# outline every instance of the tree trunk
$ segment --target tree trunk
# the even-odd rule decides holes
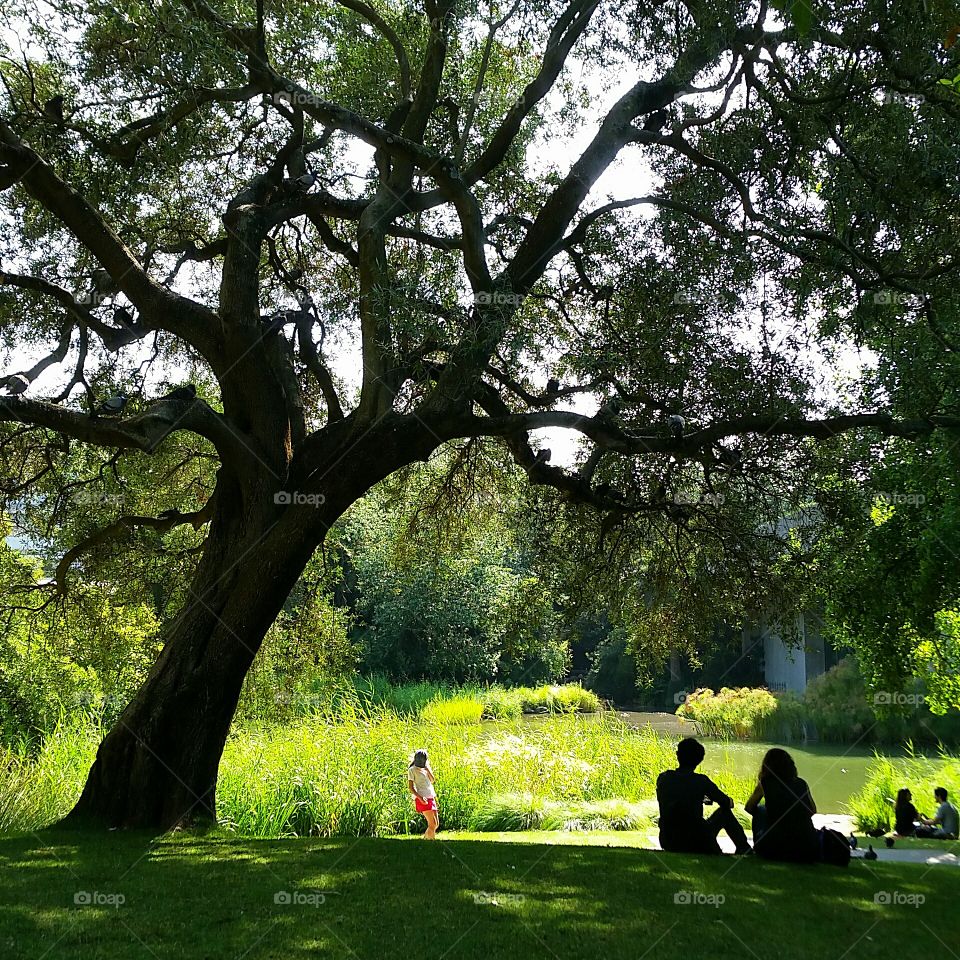
[[[166,830],[198,820],[215,819],[217,770],[245,677],[265,635],[332,522],[365,492],[404,463],[426,458],[440,441],[437,433],[415,422],[397,430],[397,418],[383,418],[375,428],[365,428],[362,444],[346,433],[332,444],[327,460],[315,472],[320,480],[302,474],[288,477],[289,490],[324,493],[307,506],[285,506],[274,477],[254,473],[240,478],[221,471],[209,535],[185,605],[166,631],[164,647],[146,680],[100,746],[79,801],[65,823]]]
[[[149,676],[101,744],[80,799],[65,823],[165,830],[194,821],[216,818],[215,797],[219,762],[246,674],[266,633],[308,561],[313,546],[275,537],[246,537],[241,540],[226,538],[211,544],[191,588],[190,597],[166,633],[164,647]]]

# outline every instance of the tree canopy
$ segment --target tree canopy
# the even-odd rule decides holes
[[[572,523],[586,506],[599,513],[599,542],[696,556],[700,581],[750,585],[768,563],[779,520],[809,506],[818,449],[845,434],[916,441],[958,433],[955,382],[959,67],[955,6],[948,2],[723,3],[520,0],[508,5],[457,0],[217,3],[189,0],[118,6],[96,0],[49,8],[2,0],[13,34],[2,49],[0,109],[0,326],[21,367],[8,370],[0,411],[6,501],[15,513],[56,508],[71,483],[109,486],[111,472],[172,470],[181,494],[165,503],[144,501],[78,536],[49,591],[63,590],[87,551],[146,531],[164,539],[184,527],[188,582],[171,611],[162,652],[142,689],[102,747],[79,809],[108,822],[165,823],[212,809],[217,760],[244,676],[268,627],[331,523],[378,482],[455,439],[491,438],[504,446],[532,484],[554,491]],[[841,389],[827,371],[859,344],[868,349],[867,370]],[[547,427],[582,438],[573,462],[561,462],[536,436]],[[192,741],[176,725],[187,715],[208,735]]]

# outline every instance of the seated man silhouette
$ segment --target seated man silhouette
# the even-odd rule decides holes
[[[733,813],[734,801],[717,787],[709,777],[695,771],[705,756],[704,746],[696,739],[687,738],[680,741],[677,747],[677,769],[665,771],[658,776],[656,788],[660,814],[659,823],[661,848],[666,851],[676,852],[718,854],[722,852],[717,840],[718,833],[723,829],[733,841],[738,855],[752,852],[745,833]],[[709,802],[717,803],[717,809],[705,820],[703,814],[703,804]]]

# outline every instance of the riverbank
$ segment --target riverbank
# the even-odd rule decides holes
[[[445,829],[486,832],[538,830],[652,830],[656,815],[655,784],[658,773],[675,765],[675,740],[644,725],[631,725],[614,713],[589,714],[567,713],[500,721],[441,723],[377,708],[370,713],[343,709],[336,715],[308,715],[286,723],[248,723],[233,729],[218,774],[218,812],[223,826],[239,837],[385,836],[420,832],[424,821],[411,810],[404,772],[414,749],[427,748],[436,774]],[[96,728],[73,723],[47,737],[39,753],[6,753],[0,760],[0,834],[40,829],[64,816],[78,797],[102,733]],[[914,786],[916,798],[941,779],[951,791],[960,786],[960,766],[950,757],[899,762],[827,752],[808,747],[790,747],[822,813],[855,813],[859,827],[879,826],[898,783]],[[742,805],[751,792],[765,744],[708,742],[704,768],[735,801],[745,822]]]
[[[814,819],[817,827],[825,826],[838,830],[846,836],[855,834],[859,846],[852,853],[853,860],[864,859],[871,845],[878,858],[870,863],[895,863],[924,864],[930,866],[960,867],[960,844],[956,841],[942,841],[905,839],[897,840],[893,848],[889,848],[880,840],[855,833],[852,818],[841,815],[817,815]],[[598,830],[589,832],[539,831],[484,833],[461,831],[441,833],[441,840],[497,842],[502,843],[532,843],[545,845],[626,847],[656,852],[661,850],[657,834],[643,831],[607,831]],[[734,855],[734,844],[724,834],[717,839],[724,854]],[[419,841],[420,837],[404,836],[395,839]]]

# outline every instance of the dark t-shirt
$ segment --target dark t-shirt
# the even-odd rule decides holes
[[[916,806],[908,801],[896,805],[895,810],[895,832],[902,835],[908,835],[914,833],[915,829],[915,822],[920,818]]]
[[[817,834],[812,821],[813,802],[806,782],[799,777],[789,781],[782,781],[774,777],[766,777],[761,782],[766,812],[766,828],[755,844],[756,853],[767,858],[794,861],[814,861],[818,855]]]
[[[730,806],[730,798],[719,789],[708,776],[690,770],[676,769],[662,772],[657,779],[656,790],[660,813],[659,823],[661,847],[666,850],[694,852],[705,846],[703,808],[704,797],[708,797],[715,802]]]

